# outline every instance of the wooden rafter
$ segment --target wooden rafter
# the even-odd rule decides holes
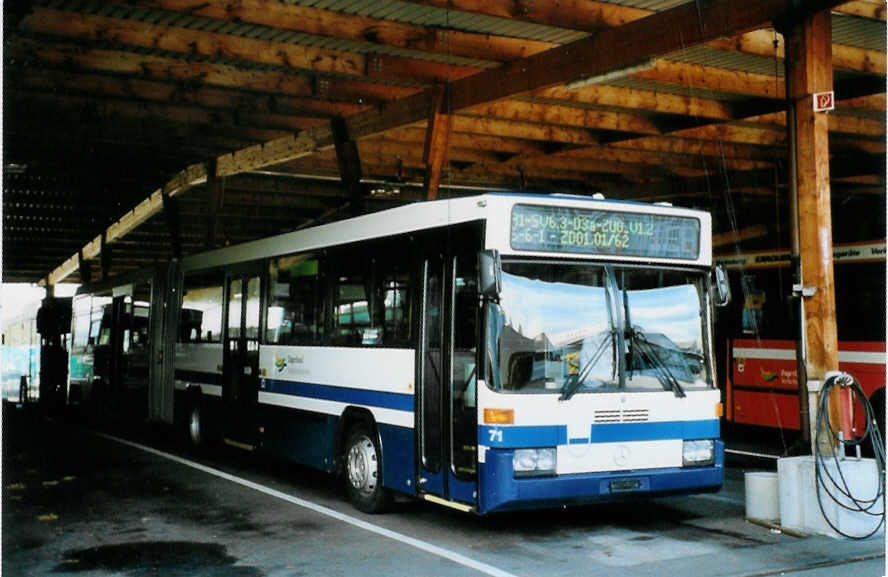
[[[685,5],[631,22],[618,28],[607,28],[588,38],[452,81],[451,106],[462,113],[454,118],[454,130],[458,132],[459,123],[495,123],[502,127],[524,125],[551,134],[571,130],[568,143],[597,145],[599,141],[586,125],[534,125],[532,121],[464,114],[472,109],[525,94],[570,82],[625,69],[678,49],[761,26],[782,15],[786,6],[784,1],[757,0],[740,6],[730,0],[715,0],[703,4]],[[285,56],[269,53],[268,41],[258,41],[262,46],[240,39],[235,47],[206,35],[191,36],[177,28],[169,36],[157,35],[165,27],[155,27],[148,43],[141,31],[128,24],[104,31],[103,40],[163,49],[186,54],[196,53],[262,63],[292,71],[307,70],[322,76],[339,73],[356,77],[341,79],[347,82],[367,82],[373,75],[368,75],[368,60],[321,50],[286,49]],[[312,154],[325,153],[328,160],[333,141],[331,127],[325,123],[217,158],[217,177],[293,161]],[[345,120],[352,138],[367,138],[426,121],[432,94],[426,90],[358,112]],[[693,127],[676,133],[677,137],[700,139],[728,137],[737,142],[776,145],[779,139],[753,137],[777,131],[766,128],[727,125],[715,127]],[[640,115],[613,116],[605,109],[583,117],[600,118],[601,130],[617,131],[643,129],[642,133],[661,139],[661,126]],[[552,178],[589,178],[568,166],[562,171],[544,165],[527,169]],[[658,177],[658,173],[647,168],[625,174],[635,181]],[[459,69],[449,66],[429,75],[429,80],[446,73],[446,78],[459,77]],[[306,94],[324,98],[329,91],[312,81]],[[836,3],[819,0],[805,4],[807,9],[816,10],[830,7]],[[386,58],[384,69],[391,70],[394,63],[406,68],[420,65]],[[93,30],[79,26],[87,41],[96,37]],[[507,114],[518,108],[509,100],[502,106]],[[502,130],[499,137],[515,139],[515,132]],[[195,175],[182,173],[179,180],[191,183]],[[409,68],[409,78],[418,78],[419,69]],[[52,11],[41,7],[31,17]],[[34,23],[46,24],[33,19],[25,21],[25,27]],[[54,29],[42,29],[42,33],[55,33]]]
[[[267,0],[240,0],[235,3],[219,0],[208,0],[196,5],[192,0],[139,0],[125,3],[231,22],[247,23],[335,38],[484,60],[509,61],[552,48],[553,43],[487,34],[479,34],[419,26],[406,23],[351,14],[346,16],[333,11]]]
[[[453,116],[447,111],[447,88],[444,84],[435,88],[436,96],[430,108],[423,151],[423,160],[426,166],[426,171],[424,183],[424,189],[427,201],[437,198],[442,169],[446,163],[453,123]]]

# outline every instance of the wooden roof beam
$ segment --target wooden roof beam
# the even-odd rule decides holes
[[[434,200],[437,196],[441,177],[442,167],[446,164],[450,138],[453,126],[453,116],[448,113],[447,86],[440,85],[435,88],[435,97],[430,108],[423,151],[423,160],[426,166],[426,172],[424,182],[425,200]]]
[[[401,22],[352,14],[341,14],[334,11],[267,0],[240,0],[234,3],[223,0],[206,0],[197,5],[191,0],[132,0],[124,3],[232,22],[253,24],[317,35],[368,43],[485,60],[510,61],[553,48],[553,43],[489,34],[480,34],[422,26]]]
[[[455,111],[548,87],[596,76],[637,65],[650,58],[682,48],[758,27],[784,15],[788,8],[787,0],[761,0],[739,4],[731,0],[715,0],[705,4],[684,4],[670,10],[617,27],[605,30],[591,37],[456,81],[452,85],[451,111]],[[330,147],[333,142],[332,130],[328,126],[320,126],[220,157],[217,162],[217,176],[252,170],[302,157]],[[424,118],[434,97],[432,91],[424,92],[348,117],[349,133],[354,137],[367,136],[416,122]],[[804,7],[811,12],[830,8],[839,3],[831,0],[812,0]],[[71,273],[74,267],[66,269],[67,262],[49,276],[49,284],[55,284]],[[184,172],[180,179],[188,179]]]
[[[297,96],[313,96],[315,91],[312,76],[303,73],[271,72],[256,70],[243,70],[229,65],[184,60],[148,54],[137,54],[120,50],[89,48],[70,43],[54,43],[17,37],[11,43],[9,55],[17,61],[38,61],[45,65],[52,65],[70,70],[82,70],[176,82],[181,82]]]
[[[330,102],[314,98],[244,92],[194,84],[173,83],[137,77],[124,77],[90,73],[73,73],[69,71],[40,69],[34,67],[22,68],[6,66],[5,71],[12,84],[40,91],[67,94],[77,94],[81,93],[108,97],[136,99],[165,103],[184,104],[210,109],[234,110],[256,114],[310,116],[328,117],[336,115],[349,115],[364,110],[366,106],[337,102]]]
[[[617,27],[651,15],[651,11],[591,0],[536,0],[532,2],[517,2],[513,0],[407,0],[409,3],[480,14],[569,29],[593,32],[604,28]]]
[[[743,53],[778,59],[782,62],[785,57],[785,42],[783,35],[772,29],[762,29],[744,33],[734,37],[718,39],[707,44],[713,48],[735,51]],[[832,57],[834,69],[853,71],[886,76],[886,55],[880,52],[842,44],[832,43]]]
[[[362,213],[363,189],[361,184],[362,172],[360,154],[356,143],[349,133],[343,117],[333,117],[330,123],[334,139],[334,147],[338,170],[342,184],[348,195],[351,212],[356,215]]]
[[[884,21],[886,20],[886,5],[884,1],[880,0],[854,0],[856,1],[847,2],[833,8],[836,12]]]
[[[69,95],[36,94],[17,88],[9,88],[10,100],[66,110],[73,114],[82,114],[100,119],[113,119],[117,117],[177,123],[189,126],[217,126],[238,127],[232,134],[240,134],[245,138],[255,140],[267,140],[285,132],[301,130],[328,123],[325,119],[314,117],[237,113],[233,111],[207,110],[199,107],[115,99],[106,99],[99,101],[92,97]]]
[[[93,42],[100,41],[135,47],[169,51],[189,56],[196,55],[211,58],[225,58],[279,67],[283,69],[356,76],[369,76],[387,79],[397,79],[413,82],[418,78],[431,82],[466,76],[477,72],[477,68],[455,66],[426,60],[377,54],[371,55],[263,40],[179,27],[39,7],[21,22],[21,29],[28,32]]]
[[[594,32],[604,28],[615,27],[656,14],[654,11],[592,0],[535,0],[531,3],[512,0],[489,0],[482,2],[475,0],[406,0],[411,3],[511,19],[575,30]],[[885,55],[876,51],[834,44],[833,49],[834,67],[839,68],[885,75]],[[759,30],[718,39],[709,44],[711,47],[774,58],[773,31]],[[885,4],[880,0],[861,0],[840,5],[834,8],[839,12],[885,21]],[[779,58],[783,58],[783,38],[779,36]]]
[[[762,26],[784,15],[788,6],[785,0],[762,0],[741,6],[726,0],[718,0],[701,7],[690,3],[616,28],[604,30],[592,37],[456,81],[452,85],[451,107],[454,111],[555,85],[591,77],[636,65],[652,57],[734,33]],[[327,148],[332,144],[329,130],[322,127],[244,150],[220,159],[224,169],[236,172],[284,162]],[[349,117],[350,133],[362,136],[380,133],[422,120],[429,107],[430,91],[419,93]],[[826,9],[834,5],[836,1],[819,0],[806,4],[806,9],[812,11]],[[647,42],[637,42],[636,38],[645,38]]]
[[[108,42],[123,45],[169,51],[187,55],[197,55],[216,58],[222,57],[278,66],[287,69],[309,70],[332,73],[362,75],[366,67],[365,57],[358,54],[320,49],[292,44],[278,43],[197,30],[60,10],[43,7],[38,7],[20,23],[20,27],[23,31],[81,40]]]
[[[784,97],[783,79],[773,76],[711,67],[663,59],[658,59],[651,69],[638,72],[632,76],[638,78],[721,92],[779,99]]]

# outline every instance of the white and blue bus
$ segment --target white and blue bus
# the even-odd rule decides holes
[[[396,492],[480,514],[651,495],[716,491],[723,483],[723,446],[719,439],[720,397],[714,374],[712,323],[718,283],[712,282],[711,223],[707,213],[679,208],[578,197],[513,194],[489,194],[410,205],[183,258],[168,288],[178,304],[169,386],[175,394],[155,394],[154,399],[172,398],[172,419],[186,426],[195,444],[219,440],[246,450],[263,451],[343,476],[350,500],[362,511],[382,511]]]

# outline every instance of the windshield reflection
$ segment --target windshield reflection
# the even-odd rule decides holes
[[[710,387],[708,365],[704,356],[703,274],[685,271],[535,262],[503,263],[503,287],[499,305],[490,305],[488,328],[494,345],[488,350],[491,366],[495,367],[491,385],[498,389],[521,393],[560,392],[565,399],[576,393],[619,390],[642,391],[671,390],[678,396],[684,396],[684,388]]]

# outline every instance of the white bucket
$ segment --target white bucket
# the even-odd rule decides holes
[[[778,474],[774,472],[746,472],[745,477],[745,498],[746,518],[778,523],[780,518]]]

